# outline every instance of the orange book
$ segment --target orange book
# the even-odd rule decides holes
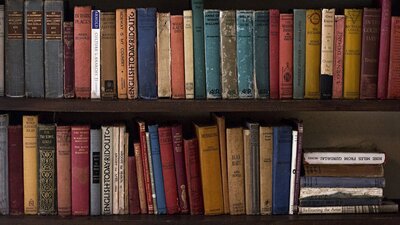
[[[127,64],[126,59],[127,61],[126,53],[127,43],[126,45],[127,39],[127,13],[126,9],[117,9],[116,12],[116,51],[117,73],[117,87],[118,99],[128,99],[127,76]]]
[[[179,99],[185,98],[185,82],[184,75],[185,77],[184,70],[184,46],[183,37],[184,39],[183,30],[183,15],[174,15],[170,17],[171,25],[171,78],[172,98]]]

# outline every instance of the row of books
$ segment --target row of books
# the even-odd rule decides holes
[[[111,12],[94,11],[91,6],[75,6],[74,11],[74,22],[63,22],[64,14],[63,1],[21,0],[7,0],[5,18],[1,19],[5,24],[5,80],[0,78],[0,94],[4,92],[8,97],[85,98],[151,99],[162,98],[185,99],[249,99],[260,98],[283,99],[353,99],[400,98],[398,59],[400,52],[400,39],[397,34],[400,27],[400,18],[391,16],[391,0],[380,1],[381,8],[345,9],[343,15],[335,15],[335,9],[294,9],[292,13],[280,13],[277,9],[261,10],[226,10],[204,9],[203,0],[192,0],[192,10],[184,10],[182,15],[159,12],[154,8],[121,9]]]

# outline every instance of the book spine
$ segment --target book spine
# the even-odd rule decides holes
[[[238,80],[236,66],[236,18],[235,11],[231,10],[222,11],[220,13],[220,33],[221,41],[220,45],[221,61],[221,75],[222,99],[234,99],[238,98]]]
[[[301,121],[297,121],[297,129],[298,133],[297,144],[296,161],[297,160],[296,164],[295,179],[295,183],[294,202],[294,210],[297,215],[298,206],[300,204],[298,203],[299,199],[300,187],[300,177],[302,169],[302,165],[303,145],[303,135],[304,129],[303,122]]]
[[[382,198],[383,196],[383,189],[381,188],[330,188],[332,187],[326,188],[309,188],[303,187],[305,188],[301,188],[300,193],[299,200],[313,197],[328,198],[332,196],[333,197],[337,196],[339,192],[339,198],[347,198],[352,197],[365,198],[369,198],[373,197],[378,198]]]
[[[57,167],[57,199],[58,215],[65,216],[71,215],[71,126],[57,126],[56,131],[57,138],[56,142],[57,146],[56,145],[57,155],[56,153],[57,161],[56,160]]]
[[[260,127],[260,215],[270,215],[272,212],[272,168],[272,157],[273,145],[272,138],[273,136],[272,127]]]
[[[151,185],[151,193],[154,211],[154,214],[158,214],[157,201],[156,191],[155,182],[154,178],[155,179],[153,170],[152,158],[152,154],[150,150],[151,148],[150,140],[150,136],[149,132],[146,132],[146,137],[147,149],[149,149],[149,151],[147,151],[148,155],[149,170]]]
[[[351,214],[372,213],[391,213],[398,212],[398,205],[396,204],[391,204],[387,205],[383,204],[381,205],[377,205],[345,206],[337,206],[315,207],[299,207],[299,214]]]
[[[255,98],[265,99],[269,97],[269,62],[269,44],[269,11],[254,11],[254,32],[253,36],[254,40],[253,55],[254,59],[253,60],[254,65],[255,83],[254,88]]]
[[[236,13],[236,20],[237,28],[236,26],[237,36],[236,61],[241,63],[237,63],[238,85],[239,98],[245,99],[249,99],[254,98],[254,79],[253,46],[253,28],[254,30],[253,21],[253,11],[249,10],[238,10]]]
[[[295,210],[296,210],[294,201],[295,197],[295,191],[296,173],[297,153],[297,147],[298,135],[298,131],[294,130],[292,132],[292,139],[291,158],[291,166],[290,183],[289,202],[289,214],[292,215],[293,215]]]
[[[102,132],[100,129],[91,129],[90,132],[90,215],[101,215],[101,181],[100,183],[101,175],[100,177],[101,166]]]
[[[377,96],[377,94],[378,67],[379,44],[379,39],[381,11],[380,9],[374,9],[364,8],[363,13],[363,20],[362,43],[361,68],[360,87],[360,99],[375,99]]]
[[[279,56],[279,99],[291,99],[293,96],[293,14],[280,14],[280,25]]]
[[[335,15],[335,31],[334,42],[335,40],[334,47],[334,66],[333,77],[332,94],[332,98],[335,99],[341,99],[343,96],[343,80],[344,46],[345,19],[345,15]]]
[[[127,10],[127,48],[126,46],[127,52],[127,91],[128,99],[136,99],[138,96],[138,83],[137,78],[138,74],[137,67],[137,31],[136,24],[137,26],[136,14],[136,10],[131,8]]]
[[[332,99],[333,74],[333,69],[334,41],[334,23],[335,9],[322,9],[321,30],[321,66],[320,89],[320,99]]]
[[[118,160],[118,208],[119,214],[125,214],[125,133],[126,127],[122,125],[120,125],[119,127],[118,125],[119,131],[119,139]]]
[[[113,185],[112,192],[112,199],[113,197],[112,205],[112,209],[113,215],[118,215],[119,213],[119,154],[119,128],[118,126],[114,126],[112,127],[113,131],[113,135],[112,137],[113,141],[112,158],[113,158],[112,162],[111,162],[113,166],[112,175],[112,187]]]
[[[310,9],[306,11],[306,48],[305,52],[306,56],[305,63],[305,98],[312,99],[316,99],[320,98],[320,70],[321,46],[321,10],[316,10]]]
[[[100,61],[101,55],[100,50],[101,42],[100,29],[101,23],[100,14],[101,14],[100,10],[92,10],[91,13],[91,68],[91,99],[100,99],[101,95],[100,92],[100,76],[101,78]]]
[[[171,49],[171,82],[170,80],[172,95],[172,99],[185,99],[185,86],[184,63],[184,47],[183,38],[184,40],[183,31],[183,15],[173,15],[170,19],[170,33],[171,45],[170,43]]]
[[[363,152],[365,153],[345,152],[306,152],[303,154],[304,158],[304,164],[383,164],[385,161],[385,153]]]
[[[185,95],[186,99],[194,99],[194,72],[193,39],[193,24],[192,15],[193,15],[191,10],[184,10],[183,13],[183,18],[184,48],[184,59],[185,89]]]
[[[384,171],[383,165],[327,165],[323,165],[319,164],[315,165],[304,164],[304,170],[306,176],[312,176],[341,177],[383,177]]]
[[[250,164],[252,168],[250,169],[251,171],[251,181],[252,197],[251,214],[254,215],[260,214],[260,179],[259,181],[260,173],[260,153],[259,142],[260,138],[259,129],[259,124],[257,123],[247,123],[247,126],[250,131]]]
[[[134,151],[136,163],[137,178],[138,188],[139,199],[140,209],[140,213],[143,214],[147,214],[147,206],[145,184],[143,172],[143,166],[141,154],[140,143],[134,143]]]
[[[127,57],[127,47],[126,43],[127,39],[127,13],[126,9],[117,9],[116,12],[116,56],[117,78],[117,91],[118,99],[127,99],[127,61],[126,63]]]
[[[113,159],[113,131],[112,127],[108,126],[102,126],[102,142],[101,147],[102,145],[101,164],[101,215],[112,215],[113,197],[112,199],[113,187],[112,183]]]
[[[343,198],[345,199],[337,198],[329,199],[323,198],[325,199],[316,198],[313,198],[309,199],[304,199],[300,200],[300,206],[303,207],[314,207],[335,206],[347,206],[368,205],[381,205],[382,203],[382,199],[380,198]]]
[[[22,126],[18,125],[19,126],[8,126],[8,179],[9,201],[9,215],[22,215],[24,212],[24,192],[23,181],[23,145],[22,130]]]
[[[75,96],[78,98],[90,98],[91,80],[90,76],[91,72],[91,32],[91,6],[76,6],[74,9],[74,68],[75,66],[74,75],[75,79],[74,80]]]
[[[63,59],[64,57],[63,65],[64,63],[63,73],[64,79],[63,92],[64,98],[74,98],[75,94],[75,77],[74,72],[75,74],[74,67],[75,69],[74,63],[75,65],[74,40],[74,23],[72,22],[64,22],[63,25],[63,50],[64,54]]]
[[[64,9],[64,1],[60,0],[54,1],[44,1],[44,33],[45,37],[44,48],[45,52],[44,59],[45,85],[45,98],[63,98],[63,90],[64,80],[63,73],[64,65],[63,38],[63,31]]]
[[[400,99],[400,69],[398,65],[399,65],[400,59],[400,33],[399,35],[400,27],[400,17],[392,17],[391,26],[391,36],[390,55],[389,64],[388,87],[388,91],[387,98],[392,99]]]
[[[4,14],[5,16],[5,10],[4,5],[0,5],[0,62],[4,62],[0,64],[0,97],[3,97],[5,94],[5,72],[4,74],[5,69],[4,65],[5,59],[5,43],[4,39],[5,35],[4,31],[5,25],[5,19]]]
[[[24,59],[24,0],[6,0],[5,3],[5,49],[7,49],[5,52],[5,93],[7,97],[24,97],[25,93],[25,87],[24,70],[25,66]]]
[[[125,131],[127,132],[124,131],[124,175],[124,185],[123,190],[124,188],[124,197],[123,195],[124,201],[124,209],[123,214],[125,214],[125,215],[129,214],[129,182],[128,178],[130,173],[129,172],[129,132]]]
[[[306,9],[294,9],[294,22],[293,45],[293,99],[304,99],[304,93],[305,71],[305,54],[306,22]]]
[[[381,187],[381,188],[385,187],[385,180],[383,177],[379,178],[364,178],[348,177],[350,178],[342,177],[333,178],[331,177],[301,177],[300,183],[301,187],[340,187],[357,188],[357,187],[361,188],[366,187],[364,188],[371,187]]]
[[[171,26],[170,13],[157,13],[157,74],[158,96],[161,98],[170,98],[171,96],[171,46]]]
[[[157,99],[157,88],[156,65],[155,53],[156,29],[156,8],[137,8],[138,32],[138,73],[139,93],[139,97],[143,99]]]
[[[129,201],[129,213],[130,215],[139,214],[140,212],[140,203],[139,194],[137,174],[136,164],[136,160],[135,156],[129,156],[128,163],[128,187],[129,191],[128,195]]]
[[[147,148],[146,138],[145,123],[143,122],[138,122],[139,126],[140,146],[141,154],[143,169],[143,174],[145,187],[145,191],[147,204],[146,204],[148,209],[147,212],[149,214],[154,214],[154,209],[152,197],[151,183],[149,170],[148,151],[151,151],[151,149]]]
[[[219,14],[219,10],[204,10],[204,31],[205,59],[205,63],[206,91],[207,99],[217,99],[221,98],[221,80],[220,73],[221,69],[220,60],[220,37]]]
[[[245,170],[244,168],[245,176],[244,174],[245,180],[245,189],[246,211],[246,215],[252,215],[252,204],[253,206],[252,200],[253,202],[252,195],[252,173],[251,156],[250,135],[250,130],[248,129],[244,129],[243,131],[243,135],[244,155],[244,164]]]
[[[8,144],[8,133],[7,128],[8,130],[9,119],[8,114],[7,114],[0,115],[0,171],[0,215],[8,215],[9,213],[9,193],[8,186],[9,188],[8,171],[8,162],[9,164],[8,157],[8,151],[9,153]]]
[[[275,9],[270,9],[269,12],[269,55],[272,56],[278,56],[279,54],[279,33],[280,27],[279,23],[280,21],[279,10]],[[278,99],[279,97],[279,58],[277,57],[271,57],[269,58],[270,70],[270,98],[273,99]]]

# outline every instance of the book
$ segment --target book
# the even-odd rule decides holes
[[[306,35],[306,9],[293,9],[294,19],[293,48],[293,99],[303,99],[304,97],[305,68],[305,57]]]
[[[130,155],[128,161],[128,187],[129,191],[128,195],[129,201],[129,207],[128,205],[130,215],[139,214],[140,212],[140,203],[139,194],[138,183],[137,174],[136,163],[136,159],[134,155]]]
[[[250,134],[250,130],[246,128],[247,129],[243,129],[243,143],[244,159],[245,187],[246,215],[252,215],[252,207],[253,203],[252,192],[252,182],[251,184],[252,178],[252,174],[251,155]]]
[[[118,99],[127,99],[127,43],[126,45],[127,39],[127,14],[126,9],[116,9],[116,64],[117,70],[116,68],[117,74],[117,93]]]
[[[120,133],[119,126],[115,125],[111,127],[113,128],[112,142],[113,146],[111,154],[112,154],[112,160],[111,162],[113,166],[112,167],[112,184],[111,182],[112,188],[112,214],[117,216],[120,212],[119,211],[119,163],[120,151],[119,153],[120,147],[120,139],[119,141]]]
[[[296,179],[296,172],[297,154],[298,131],[293,129],[292,133],[292,139],[291,158],[291,171],[290,178],[289,207],[289,214],[292,215],[293,215],[296,209],[297,205],[295,205],[295,198],[298,196],[295,196],[296,189],[295,185]]]
[[[193,14],[191,10],[184,10],[183,13],[183,22],[184,44],[184,63],[185,85],[185,95],[186,99],[194,99],[194,72],[193,39]]]
[[[5,69],[4,65],[5,59],[5,48],[4,44],[5,30],[4,31],[5,26],[5,22],[4,18],[5,12],[4,4],[2,5],[0,5],[0,61],[4,63],[0,64],[0,97],[6,96],[5,95],[5,72],[4,74]]]
[[[25,0],[24,5],[24,42],[25,82],[25,97],[44,98],[45,87],[44,86],[45,81],[44,76],[44,58],[43,25],[43,0]]]
[[[383,177],[384,173],[384,169],[383,165],[330,165],[318,164],[314,165],[306,164],[304,166],[305,176],[315,176],[338,177]]]
[[[334,66],[333,68],[334,51],[334,37],[335,9],[333,8],[329,9],[326,8],[322,9],[321,28],[321,62],[320,93],[320,99],[331,99],[332,97],[333,75]]]
[[[2,114],[0,117],[0,172],[0,215],[8,215],[10,210],[9,203],[9,192],[8,167],[9,160],[8,159],[8,132],[9,118],[8,114]]]
[[[125,214],[125,132],[126,128],[124,125],[120,125],[116,127],[119,129],[119,136],[118,161],[118,208],[119,214]]]
[[[255,98],[259,98],[263,99],[269,97],[269,64],[266,62],[269,62],[269,12],[265,10],[261,10],[257,11],[254,11],[254,23],[253,36],[254,40],[253,54],[254,59],[253,59],[255,75],[255,83],[254,88]]]
[[[333,77],[332,94],[332,98],[335,99],[341,99],[343,96],[343,80],[344,46],[345,19],[345,15],[335,15],[335,25],[334,31],[335,29],[334,42],[334,63],[333,61],[334,66]]]
[[[102,129],[91,129],[90,132],[90,215],[100,215],[101,213],[101,175],[100,177],[101,171],[101,162],[102,140]]]
[[[74,98],[75,94],[75,74],[74,76],[75,71],[74,62],[75,64],[74,41],[74,23],[72,22],[64,22],[63,25],[63,43],[64,60],[63,62],[64,66],[63,71],[64,81],[63,92],[64,98]]]
[[[374,150],[369,151],[357,148],[336,148],[332,147],[334,148],[306,149],[304,151],[304,164],[353,164],[351,165],[358,164],[369,164],[367,165],[376,164],[383,164],[385,161],[385,153],[381,152],[374,152]]]
[[[322,18],[321,10],[317,9],[308,9],[306,12],[306,47],[305,53],[306,57],[305,62],[305,93],[304,98],[311,99],[316,99],[320,98],[320,66],[321,64],[319,60],[315,60],[321,58],[321,16]]]
[[[7,139],[8,146],[8,182],[9,210],[9,215],[22,215],[24,212],[24,193],[23,180],[23,148],[22,127],[21,125],[13,126],[8,125],[8,141]]]
[[[140,143],[134,143],[134,151],[136,163],[137,178],[138,186],[139,197],[140,211],[141,214],[146,214],[147,212],[147,204],[145,188],[145,184],[143,171],[143,167],[141,153]]]
[[[63,72],[64,66],[64,61],[63,54],[64,56],[63,41],[63,31],[64,9],[64,1],[60,0],[54,1],[44,1],[44,67],[45,89],[45,98],[63,98],[64,76]]]
[[[334,206],[345,206],[366,205],[381,205],[382,203],[382,199],[373,197],[371,198],[356,198],[358,197],[352,198],[320,198],[318,197],[314,198],[310,197],[312,198],[308,198],[302,199],[300,201],[300,206],[303,207],[313,207]]]
[[[204,18],[203,14],[204,6],[204,0],[191,0],[192,14],[193,45],[194,67],[194,90],[196,99],[206,99],[206,88],[205,63],[205,59],[204,28]]]
[[[279,43],[280,19],[279,10],[277,9],[269,9],[269,55],[272,56],[278,56],[279,54]],[[277,57],[269,57],[270,71],[270,98],[273,99],[278,99],[279,97],[279,58]]]
[[[127,42],[126,40],[127,48],[126,46],[127,52],[127,90],[128,99],[136,99],[138,96],[138,79],[137,56],[137,29],[136,10],[132,8],[128,8],[127,10]]]
[[[297,210],[299,203],[300,181],[300,177],[302,169],[302,164],[303,144],[303,136],[304,128],[303,121],[301,120],[296,120],[296,119],[291,121],[293,126],[294,130],[297,130],[297,145],[296,160],[296,164],[295,171],[291,171],[296,174],[295,175],[294,194],[294,203],[293,209],[294,207],[294,212],[297,213]]]
[[[100,82],[101,84],[101,72],[100,67],[101,53],[100,49],[101,43],[100,29],[101,25],[101,11],[99,10],[92,10],[91,13],[91,99],[100,99],[101,97]]]
[[[58,215],[65,216],[71,215],[71,153],[71,126],[56,126],[56,147],[57,155],[56,153],[57,177],[57,209]]]
[[[158,93],[158,97],[163,98],[170,98],[172,93],[171,88],[172,83],[171,76],[171,30],[172,32],[171,26],[170,13],[157,13],[157,77]]]
[[[293,96],[293,14],[280,14],[280,28],[279,51],[279,99],[291,99]]]
[[[152,162],[153,162],[152,158],[152,154],[151,151],[147,151],[148,155],[149,170],[151,185],[151,193],[153,205],[154,210],[154,214],[158,214],[157,201],[156,191],[155,186],[155,180],[153,169],[154,171],[153,166]],[[151,149],[150,136],[149,132],[146,132],[146,137],[147,149]]]
[[[113,212],[113,199],[112,195],[113,191],[113,180],[112,176],[113,172],[113,140],[113,128],[110,126],[102,126],[101,141],[101,147],[102,145],[101,154],[101,196],[100,194],[101,200],[101,215],[111,215]]]
[[[172,97],[174,99],[185,99],[185,85],[184,62],[184,46],[183,23],[183,15],[172,15],[170,19],[171,21],[170,33],[171,39],[171,80],[170,85],[171,83]]]
[[[204,28],[205,68],[205,78],[206,95],[207,99],[217,99],[221,98],[221,84],[220,45],[220,36],[219,15],[220,11],[212,9],[205,9],[204,12]]]
[[[346,206],[337,206],[315,207],[299,207],[299,214],[336,214],[341,213],[339,214],[370,213],[393,213],[398,212],[398,205],[392,202],[383,202],[383,204],[381,205],[368,205]]]
[[[252,203],[250,206],[250,211],[252,215],[260,214],[260,144],[259,123],[253,122],[247,122],[246,125],[250,132],[249,140],[250,142],[250,171],[251,179],[250,177]]]
[[[238,81],[238,88],[239,98],[243,99],[247,99],[254,98],[254,74],[253,51],[253,31],[254,27],[253,22],[253,10],[236,10],[236,39],[237,43],[236,52],[237,71]]]
[[[129,132],[125,129],[127,129],[124,125],[122,129],[124,131],[123,138],[124,139],[123,148],[124,157],[123,162],[123,167],[124,185],[123,183],[124,195],[121,197],[124,199],[123,212],[125,215],[129,214],[129,181],[128,179],[129,173]]]
[[[260,215],[268,215],[272,213],[272,163],[273,141],[273,131],[272,127],[268,126],[260,126],[260,141],[259,139],[260,147],[260,205]]]
[[[399,45],[400,36],[398,33],[400,30],[400,17],[392,17],[391,26],[391,35],[390,56],[389,63],[388,86],[388,91],[387,98],[390,99],[400,99],[400,92],[399,88],[400,76],[400,68],[397,66],[400,61],[400,43]]]
[[[369,178],[349,177],[301,177],[300,182],[300,186],[303,187],[314,187],[318,188],[327,187],[337,187],[350,188],[377,187],[381,188],[385,187],[385,178],[381,177],[375,178]]]
[[[332,197],[339,198],[350,198],[348,197],[369,198],[371,197],[376,198],[382,198],[383,196],[383,189],[381,188],[330,188],[332,187],[324,188],[312,188],[304,187],[300,189],[300,194],[299,199],[303,199],[311,197],[328,198]]]

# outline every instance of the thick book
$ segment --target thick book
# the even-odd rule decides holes
[[[381,188],[338,188],[334,188],[330,187],[326,188],[312,188],[304,187],[300,189],[300,194],[299,199],[304,199],[312,197],[329,198],[333,197],[338,198],[347,198],[351,197],[366,198],[372,198],[370,197],[378,198],[382,198],[383,196],[383,189]]]
[[[305,52],[305,93],[304,98],[311,99],[316,99],[320,98],[320,66],[321,64],[319,59],[321,58],[321,10],[317,9],[308,9],[306,12],[306,36],[305,40],[306,45]]]
[[[272,164],[273,140],[273,131],[272,127],[266,126],[260,126],[260,138],[259,142],[260,148],[260,215],[268,215],[272,213],[272,169],[273,171]]]
[[[302,199],[300,201],[300,207],[313,207],[334,206],[346,206],[367,205],[381,205],[382,203],[382,198],[370,197],[372,198],[348,198],[350,197],[344,198],[323,198],[315,197],[317,198],[310,197],[312,198],[308,198]]]
[[[90,168],[89,164],[90,160],[90,127],[85,125],[79,126],[71,126],[71,187],[72,199],[71,203],[72,209],[72,215],[89,215],[90,201]]]
[[[4,63],[5,58],[4,37],[5,37],[4,33],[5,23],[4,16],[5,10],[4,5],[0,5],[0,62],[4,62],[2,64],[0,64],[0,97],[3,97],[5,94],[5,75],[4,71],[5,71]]]
[[[334,37],[334,63],[333,61],[334,66],[333,77],[332,94],[332,98],[335,99],[341,99],[343,96],[343,80],[344,46],[345,19],[345,15],[335,15],[335,23],[334,28],[335,32]]]
[[[193,39],[193,15],[192,10],[184,10],[183,13],[183,22],[184,44],[184,63],[185,85],[185,95],[186,99],[194,99],[194,72]]]
[[[101,141],[101,168],[100,166],[101,174],[101,192],[100,196],[101,200],[101,215],[111,215],[112,213],[113,197],[112,199],[113,187],[113,182],[112,178],[113,170],[113,137],[113,128],[110,126],[102,126]]]
[[[275,9],[270,9],[269,12],[269,55],[274,57],[269,57],[269,61],[270,69],[269,68],[270,76],[270,98],[273,99],[278,99],[279,97],[279,58],[277,57],[279,54],[279,37],[280,25],[279,26],[280,19],[280,15],[279,10]]]
[[[280,14],[280,28],[279,51],[279,99],[291,99],[293,96],[293,14]]]
[[[293,99],[303,99],[304,97],[305,68],[305,63],[306,29],[306,9],[294,9],[293,12],[294,16],[294,20],[293,25],[294,23],[293,44]]]
[[[314,164],[316,165],[305,164],[304,166],[305,176],[315,176],[338,177],[372,177],[370,178],[379,177],[384,177],[384,169],[383,165],[334,165]]]
[[[25,0],[24,5],[24,40],[25,84],[25,97],[44,98],[45,94],[44,79],[44,61],[43,22],[43,0]]]
[[[238,98],[238,82],[236,62],[236,16],[234,10],[220,10],[220,33],[221,41],[220,45],[221,63],[221,77],[222,99],[233,99]]]
[[[91,129],[90,132],[90,215],[101,215],[101,175],[100,177],[101,171],[101,162],[102,140],[102,129]]]
[[[306,176],[300,178],[300,186],[303,187],[314,187],[318,188],[323,187],[336,187],[357,188],[378,187],[382,188],[385,187],[385,178],[381,177],[377,178],[370,178],[348,177],[304,177]]]
[[[152,199],[154,210],[154,214],[158,214],[157,201],[156,189],[155,188],[154,171],[152,162],[152,155],[151,151],[147,151],[148,155],[149,171],[150,178],[151,184],[151,191]],[[149,132],[146,132],[146,137],[147,149],[151,149],[150,136]]]
[[[251,190],[252,206],[251,204],[250,209],[252,215],[256,215],[260,213],[260,145],[259,140],[260,142],[260,136],[259,123],[251,122],[247,122],[246,125],[250,132],[250,138],[249,136],[250,146],[250,170],[251,176],[250,180],[251,186]]]
[[[100,99],[101,97],[101,93],[100,87],[101,79],[100,81],[101,74],[100,65],[101,53],[100,49],[101,43],[100,29],[101,23],[101,11],[99,10],[92,10],[91,13],[91,99]]]
[[[350,214],[373,213],[397,213],[399,209],[398,204],[391,202],[383,202],[383,204],[379,205],[368,205],[346,206],[336,206],[314,207],[299,207],[299,214]]]
[[[5,28],[5,49],[7,49],[5,52],[5,95],[8,97],[24,97],[25,93],[25,75],[24,67],[25,69],[24,56],[24,0],[5,0],[5,18],[4,22]]]
[[[356,148],[322,148],[320,149],[317,148],[313,149],[304,149],[304,164],[362,164],[366,165],[375,164],[383,164],[385,161],[385,153],[381,152],[369,151]]]
[[[156,43],[156,8],[137,8],[137,30],[138,35],[137,39],[138,43],[138,71],[139,97],[143,99],[157,99],[157,86],[155,49]]]
[[[75,70],[74,63],[75,65],[74,40],[74,23],[72,22],[64,22],[63,25],[63,50],[64,54],[63,59],[64,57],[63,65],[64,65],[63,69],[64,83],[63,88],[63,92],[64,98],[74,98],[75,94]]]
[[[22,215],[24,212],[24,197],[23,176],[23,147],[22,128],[21,124],[16,126],[8,126],[8,141],[7,139],[8,147],[8,175],[9,205],[9,215]]]
[[[296,188],[295,184],[296,180],[296,171],[297,157],[298,157],[297,153],[297,149],[298,145],[297,146],[298,138],[298,131],[293,129],[292,134],[291,163],[290,186],[290,190],[289,195],[290,193],[289,202],[289,214],[292,216],[297,209],[297,205],[295,205],[295,198],[299,196],[295,196]]]
[[[126,42],[127,40],[127,18],[126,9],[116,9],[116,55],[117,89],[117,93],[118,99],[127,99],[127,56],[126,58],[127,46]]]
[[[183,15],[172,15],[170,19],[170,23],[171,51],[171,83],[170,81],[171,86],[172,98],[175,99],[185,99],[185,89],[184,58],[184,45],[183,22]]]
[[[321,57],[320,62],[321,60],[320,92],[320,99],[331,99],[332,97],[333,74],[334,42],[334,38],[335,8],[329,9],[324,8],[322,9],[321,28]]]
[[[136,10],[132,8],[128,8],[127,11],[127,40],[126,42],[127,46],[127,63],[126,61],[127,67],[127,91],[128,99],[136,99],[138,96],[138,78],[137,73],[138,75],[137,58],[137,27]]]
[[[248,129],[244,129],[243,132],[243,138],[244,158],[244,170],[245,176],[244,174],[245,180],[245,189],[246,211],[246,215],[252,215],[252,208],[253,202],[252,193],[252,182],[251,184],[252,178],[251,169],[253,168],[251,162],[251,155],[250,134],[250,130]]]
[[[56,131],[56,147],[57,155],[56,153],[57,175],[57,207],[58,215],[63,216],[67,216],[71,215],[71,153],[71,126],[57,126]]]
[[[0,115],[0,171],[0,215],[8,215],[9,213],[9,193],[8,186],[9,188],[8,171],[8,162],[9,164],[8,155],[8,131],[7,131],[9,123],[9,118],[8,114],[7,114]]]
[[[111,162],[113,166],[112,173],[112,184],[111,182],[112,188],[112,200],[113,198],[112,205],[112,214],[114,215],[118,215],[119,213],[119,155],[120,157],[119,150],[119,128],[117,125],[113,125],[115,126],[112,126],[113,134],[111,138],[112,138],[112,142],[113,146],[111,154],[113,159]]]
[[[91,76],[90,78],[91,70],[91,6],[76,6],[74,9],[74,74],[74,80],[75,96],[78,98],[90,98],[91,84]]]
[[[205,81],[206,95],[207,99],[217,99],[221,98],[221,69],[220,60],[221,62],[220,53],[220,36],[219,15],[220,11],[212,9],[205,9],[204,12],[204,25],[205,65],[205,73],[206,83]]]
[[[151,183],[149,168],[148,151],[152,152],[152,150],[147,147],[146,136],[146,126],[145,122],[141,121],[138,121],[139,130],[140,144],[141,157],[142,161],[143,176],[144,180],[145,188],[147,211],[148,214],[154,214],[154,210],[152,194]],[[153,165],[152,163],[153,167],[154,169],[154,163]]]
[[[157,79],[158,93],[158,97],[163,98],[170,98],[171,96],[171,46],[171,26],[170,13],[157,13]]]
[[[254,11],[254,20],[253,39],[254,37],[253,46],[253,57],[255,80],[254,90],[255,98],[265,99],[269,97],[269,39],[269,12],[265,10],[260,10],[258,11]]]
[[[140,209],[140,213],[143,214],[147,214],[147,203],[145,186],[145,182],[143,172],[143,160],[142,162],[140,143],[134,143],[134,151],[136,163],[137,180],[138,186],[139,201]]]
[[[253,43],[253,31],[254,27],[253,23],[254,21],[253,14],[253,10],[236,10],[236,41],[237,45],[236,50],[236,55],[238,83],[238,90],[239,98],[244,99],[249,99],[254,98],[254,82]]]
[[[63,35],[64,6],[64,1],[60,0],[53,1],[44,1],[44,67],[45,89],[45,98],[62,98],[64,94],[63,90],[64,84],[64,58]]]
[[[128,197],[129,201],[128,206],[130,215],[139,214],[140,212],[140,203],[139,196],[138,181],[137,177],[136,160],[135,156],[133,154],[128,156],[128,172],[127,170],[128,175]]]
[[[400,33],[399,35],[400,27],[400,17],[396,16],[397,17],[393,16],[392,19],[391,24],[392,22],[391,29],[391,38],[389,66],[388,82],[388,86],[387,91],[388,89],[387,98],[390,99],[400,99],[400,68],[398,67],[400,60]]]

